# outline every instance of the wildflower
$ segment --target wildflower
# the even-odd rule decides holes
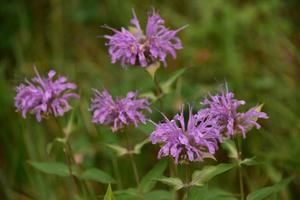
[[[191,161],[198,161],[202,160],[207,157],[212,158],[218,148],[219,134],[219,128],[214,121],[208,118],[196,118],[196,116],[192,114],[191,108],[189,108],[189,117],[186,125],[183,112],[183,108],[181,113],[176,115],[171,121],[166,116],[164,122],[162,123],[155,124],[156,127],[154,133],[153,131],[150,137],[150,140],[153,144],[160,143],[162,146],[158,154],[158,158],[165,156],[172,156],[177,164],[182,161],[188,160]]]
[[[171,30],[165,27],[163,19],[153,10],[151,14],[149,15],[146,27],[146,34],[143,34],[139,21],[136,16],[136,15],[133,9],[133,17],[131,20],[131,24],[135,27],[130,31],[122,27],[120,31],[106,26],[106,27],[114,32],[113,36],[107,35],[103,36],[109,41],[105,44],[109,47],[109,53],[112,59],[112,63],[116,63],[119,60],[122,66],[131,65],[146,67],[157,61],[162,61],[166,67],[166,58],[169,53],[175,60],[176,56],[176,50],[181,49],[182,45],[180,39],[175,35],[185,27],[175,30]]]
[[[204,109],[203,109],[198,112],[198,116],[210,115],[211,117],[216,119],[221,128],[221,132],[219,133],[227,137],[233,137],[235,134],[240,133],[245,137],[247,132],[254,126],[258,129],[260,128],[260,125],[256,122],[258,118],[264,118],[264,119],[268,118],[267,114],[263,112],[258,111],[257,106],[252,108],[246,112],[238,112],[238,108],[246,103],[244,102],[246,101],[234,99],[234,94],[231,92],[222,92],[220,95],[210,96],[210,99],[206,99],[201,103],[209,107]]]
[[[24,117],[25,119],[28,112],[33,113],[36,117],[37,121],[41,121],[45,117],[51,114],[56,117],[61,116],[72,108],[69,104],[68,100],[71,98],[79,98],[79,95],[69,91],[78,88],[74,83],[67,82],[67,78],[63,76],[59,76],[58,79],[54,80],[54,77],[56,73],[54,70],[50,70],[46,78],[40,76],[36,68],[34,68],[36,75],[31,82],[27,81],[19,85],[16,90],[17,92],[15,99],[15,106],[19,112],[22,112],[23,119]]]
[[[117,98],[114,100],[107,90],[100,92],[97,90],[95,90],[95,96],[93,100],[92,98],[92,103],[90,109],[93,113],[92,120],[93,123],[106,125],[111,127],[112,131],[114,132],[128,125],[133,124],[136,128],[140,122],[146,124],[146,119],[142,112],[144,110],[151,112],[151,110],[149,107],[149,103],[147,99],[137,99],[137,94],[133,92],[129,92],[125,98]]]

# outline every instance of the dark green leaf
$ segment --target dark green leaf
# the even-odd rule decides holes
[[[116,195],[127,194],[134,196],[138,196],[138,192],[136,188],[127,188],[129,189],[115,191],[115,193]]]
[[[127,188],[129,189],[115,191],[114,193],[116,196],[117,200],[138,200],[140,199],[138,190],[134,188]]]
[[[192,185],[202,186],[205,184],[211,179],[216,176],[225,172],[235,167],[235,164],[229,163],[230,164],[225,164],[224,163],[214,166],[206,166],[200,171],[195,171],[192,176],[191,186]]]
[[[293,178],[288,178],[279,182],[272,186],[267,187],[259,189],[255,191],[250,193],[247,197],[247,200],[262,200],[268,197],[273,194],[280,192],[283,189],[289,184],[292,179]]]
[[[35,168],[45,173],[49,174],[56,175],[64,177],[66,177],[70,175],[69,173],[68,166],[62,163],[54,162],[30,162],[31,165]]]
[[[174,188],[176,190],[178,190],[184,187],[184,183],[181,180],[181,179],[173,177],[166,177],[158,179],[157,178],[158,181],[163,183]]]
[[[198,188],[200,187],[191,187],[188,192],[189,192],[188,196],[188,200],[236,200],[236,198],[232,194],[228,192],[217,188],[212,188],[204,187]]]
[[[47,145],[46,150],[48,155],[50,154],[53,148],[57,145],[58,146],[59,144],[62,148],[66,143],[67,139],[65,138],[55,138],[53,141],[48,144]]]
[[[157,179],[161,177],[167,166],[167,161],[165,160],[161,160],[145,175],[141,181],[140,185],[140,189],[145,193],[149,192],[155,185]]]
[[[83,173],[80,177],[82,179],[87,180],[94,181],[107,184],[108,183],[115,183],[115,179],[110,176],[110,175],[103,171],[95,168],[91,168],[93,169],[89,169]]]
[[[144,199],[147,200],[171,200],[175,199],[173,193],[169,191],[161,190],[156,190],[154,191],[153,191],[149,193],[145,194]]]

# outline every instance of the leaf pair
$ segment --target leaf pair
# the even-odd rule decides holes
[[[129,154],[140,154],[141,152],[142,147],[150,141],[147,139],[143,140],[143,141],[139,143],[134,146],[133,150],[128,150],[128,149],[123,147],[116,144],[106,144],[106,146],[110,148],[114,151],[116,152],[117,156],[123,156]]]
[[[161,90],[162,94],[167,94],[171,92],[172,90],[172,86],[179,77],[183,75],[183,73],[189,68],[181,68],[181,69],[172,74],[170,78],[164,82],[160,83],[159,86]],[[153,102],[157,101],[160,97],[161,96],[157,96],[152,92],[148,92],[140,95],[142,97],[148,98],[152,100]],[[152,78],[153,79],[154,79],[157,68],[158,69],[157,65],[153,65],[152,68],[147,69],[148,72]]]
[[[113,178],[107,173],[99,169],[93,168],[87,170],[82,173],[78,173],[80,172],[74,167],[72,167],[72,175],[75,176],[80,179],[90,181],[94,181],[105,184],[111,183],[115,183],[116,182],[114,178]],[[45,173],[59,176],[63,177],[67,177],[71,175],[70,174],[68,166],[62,163],[56,162],[30,162],[31,165],[35,168]]]
[[[144,176],[141,181],[138,189],[134,188],[130,188],[123,190],[116,191],[115,194],[118,198],[123,199],[140,199],[140,196],[143,196],[143,199],[146,200],[146,199],[153,200],[153,198],[157,199],[155,200],[172,199],[172,193],[168,191],[158,190],[156,190],[152,191],[158,179],[162,177],[165,170],[166,170],[167,164],[167,160],[163,159],[164,160],[161,160]]]
[[[272,186],[262,188],[252,192],[247,196],[246,200],[262,200],[270,196],[279,192],[283,189],[290,183],[293,178],[294,177],[289,177],[291,178],[284,179],[277,183]]]
[[[223,164],[225,163],[214,166],[206,166],[201,170],[200,171],[196,171],[193,173],[191,182],[187,183],[183,183],[182,180],[176,177],[166,177],[158,179],[158,181],[170,186],[176,190],[177,190],[181,189],[185,187],[198,186],[204,186],[208,181],[216,176],[225,172],[235,167],[235,164]]]

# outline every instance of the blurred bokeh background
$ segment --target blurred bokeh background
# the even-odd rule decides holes
[[[275,183],[284,177],[296,176],[288,188],[279,195],[279,199],[300,199],[300,51],[300,2],[296,0],[185,0],[158,0],[68,0],[1,0],[0,5],[1,24],[0,29],[0,142],[0,199],[68,199],[73,192],[69,180],[47,175],[33,169],[27,162],[32,161],[65,160],[59,148],[48,156],[45,146],[59,135],[57,126],[52,120],[45,120],[38,124],[33,117],[22,119],[20,114],[15,112],[14,103],[15,85],[34,75],[32,64],[36,65],[41,74],[52,68],[63,74],[68,76],[69,80],[78,84],[81,97],[80,103],[73,103],[74,107],[76,127],[71,138],[71,143],[83,166],[93,166],[98,167],[116,176],[116,166],[120,165],[122,185],[113,186],[126,188],[134,185],[133,176],[128,171],[130,166],[126,158],[116,159],[110,151],[102,143],[113,143],[123,139],[110,133],[109,129],[93,125],[90,121],[89,105],[92,92],[91,88],[107,88],[115,95],[123,95],[130,90],[142,93],[155,89],[149,75],[143,70],[131,67],[124,71],[119,64],[111,65],[104,39],[99,37],[111,32],[102,28],[103,23],[116,28],[127,27],[131,18],[131,9],[134,8],[142,24],[145,25],[148,12],[154,7],[166,21],[167,27],[176,28],[188,24],[188,27],[179,33],[184,49],[180,50],[176,60],[169,59],[167,68],[158,69],[159,80],[165,80],[174,72],[184,67],[190,67],[174,86],[174,91],[164,97],[165,111],[169,117],[175,113],[184,101],[199,106],[199,101],[209,92],[217,91],[225,81],[238,98],[247,100],[249,107],[264,102],[263,110],[269,114],[269,120],[261,120],[263,129],[251,131],[243,145],[244,155],[250,157],[255,155],[262,165],[246,168],[246,192]],[[145,174],[156,161],[157,148],[149,144],[143,148],[143,153],[137,157],[140,174]],[[213,181],[223,189],[233,192],[238,192],[236,173],[229,173]],[[140,141],[150,133],[150,128],[145,126],[133,132],[132,142]],[[107,185],[91,183],[98,196],[103,195]],[[155,110],[151,117],[154,121],[163,119]],[[71,112],[66,117],[59,119],[61,124],[66,125]],[[221,151],[217,158],[226,161],[225,157]]]

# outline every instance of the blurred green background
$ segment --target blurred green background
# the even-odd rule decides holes
[[[104,24],[117,28],[127,27],[131,18],[131,8],[134,8],[142,24],[145,25],[148,11],[153,7],[160,13],[169,27],[176,28],[189,24],[179,35],[185,49],[179,50],[177,60],[168,59],[168,68],[161,68],[158,72],[159,80],[166,80],[171,74],[184,67],[190,67],[174,86],[174,91],[163,98],[168,117],[177,112],[182,102],[188,102],[199,107],[199,102],[207,93],[217,91],[225,81],[235,93],[237,98],[247,100],[249,108],[257,103],[264,103],[263,110],[269,114],[269,120],[261,120],[263,129],[251,131],[243,145],[244,155],[250,157],[255,155],[263,164],[255,167],[248,167],[245,171],[246,193],[261,187],[275,183],[283,177],[296,176],[288,188],[279,195],[279,199],[296,199],[300,198],[300,58],[300,2],[296,0],[208,0],[162,0],[158,1],[150,0],[69,0],[1,0],[0,5],[1,24],[0,29],[0,122],[1,126],[0,137],[0,199],[69,199],[73,192],[70,186],[70,180],[44,174],[32,168],[27,161],[64,161],[63,155],[59,149],[47,156],[46,145],[59,135],[57,126],[52,120],[45,120],[38,124],[32,116],[25,120],[15,111],[14,104],[15,86],[25,79],[34,76],[33,63],[37,66],[41,74],[52,68],[68,76],[69,80],[78,84],[81,97],[80,103],[74,104],[76,126],[71,141],[74,151],[80,156],[84,167],[92,166],[100,168],[117,177],[115,168],[119,166],[122,185],[113,186],[113,189],[135,186],[129,163],[126,158],[116,159],[111,151],[104,147],[103,143],[122,141],[122,137],[111,134],[109,129],[99,126],[94,126],[90,121],[88,109],[93,88],[101,89],[105,87],[115,95],[124,95],[130,90],[142,93],[155,89],[150,77],[143,69],[131,67],[124,71],[119,64],[111,65],[104,38],[98,37],[111,32],[100,27]],[[157,146],[146,144],[141,155],[137,156],[139,172],[142,176],[156,163]],[[236,172],[217,177],[214,184],[233,193],[238,191]],[[140,141],[150,133],[151,128],[142,127],[133,132],[133,143]],[[89,183],[99,197],[103,195],[107,186],[96,183]],[[163,119],[156,110],[150,117],[155,121]],[[216,157],[222,161],[227,161],[222,149]],[[69,112],[66,117],[58,120],[64,126],[71,114]],[[195,164],[193,168],[200,168],[201,164]]]

